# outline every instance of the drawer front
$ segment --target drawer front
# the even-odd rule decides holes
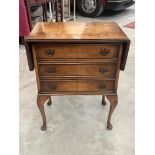
[[[39,75],[40,77],[44,77],[63,76],[101,76],[108,77],[110,78],[115,77],[116,69],[116,64],[114,63],[105,64],[107,63],[103,64],[40,64],[39,67]]]
[[[64,80],[56,81],[58,80],[53,81],[49,80],[50,81],[40,81],[40,89],[41,93],[63,92],[110,92],[114,91],[114,81],[112,80],[93,81],[89,80],[85,81],[73,80]]]
[[[97,59],[106,58],[117,58],[118,56],[119,45],[67,45],[45,45],[39,46],[39,45],[35,48],[37,48],[37,55],[38,59],[55,59],[59,58],[64,59],[70,59],[70,58],[74,59],[90,58],[99,58]]]

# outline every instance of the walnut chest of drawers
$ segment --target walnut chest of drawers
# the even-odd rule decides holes
[[[74,23],[70,22],[62,23],[37,23],[33,30],[31,31],[30,35],[25,38],[25,44],[27,55],[30,72],[35,69],[36,74],[36,78],[38,89],[38,93],[37,102],[43,121],[42,130],[46,130],[46,117],[44,109],[44,104],[47,99],[49,105],[52,103],[51,96],[56,95],[103,95],[102,104],[105,105],[105,95],[110,102],[110,108],[107,121],[107,129],[112,129],[112,126],[110,122],[112,114],[118,102],[117,91],[119,72],[120,70],[124,70],[128,53],[130,42],[128,38],[119,27],[116,23],[110,22],[111,23],[95,22],[82,23],[78,22]]]

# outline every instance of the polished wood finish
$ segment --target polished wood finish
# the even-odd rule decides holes
[[[44,108],[44,104],[47,99],[48,101],[48,105],[52,105],[51,96],[56,95],[102,95],[102,105],[106,105],[105,96],[110,102],[110,108],[108,117],[107,122],[107,129],[112,130],[111,119],[112,115],[115,108],[118,102],[117,91],[119,76],[119,71],[125,69],[126,60],[130,42],[126,35],[123,32],[116,23],[105,23],[89,22],[87,23],[38,23],[27,38],[25,38],[26,44],[27,56],[30,70],[33,70],[35,67],[37,85],[38,89],[38,106],[42,116],[43,122],[42,130],[46,130],[46,118]]]
[[[37,104],[41,114],[43,122],[43,125],[41,126],[41,130],[45,131],[47,127],[46,119],[45,110],[44,112],[44,107],[45,101],[50,97],[48,96],[38,95],[37,100]]]
[[[89,44],[79,45],[76,44],[72,45],[42,45],[36,46],[37,53],[38,57],[38,59],[60,59],[58,58],[64,59],[77,58],[75,59],[92,58],[98,58],[96,59],[103,58],[116,58],[118,57],[118,53],[119,47],[121,45],[99,45],[93,45]]]
[[[111,123],[111,118],[114,111],[118,103],[118,98],[117,94],[115,95],[106,95],[106,96],[110,102],[110,108],[108,116],[107,124],[107,128],[108,130],[112,130],[113,127]]]
[[[69,64],[66,63],[62,64],[40,64],[39,67],[39,73],[40,77],[49,77],[62,76],[66,77],[71,76],[98,76],[108,78],[113,78],[115,77],[116,69],[117,64],[115,63],[103,63],[87,64],[88,63],[80,64],[74,63],[74,66],[73,64]],[[80,69],[80,73],[79,71]]]
[[[94,45],[99,44],[103,44],[101,45],[112,43],[113,45],[117,44],[121,44],[123,46],[122,48],[122,52],[120,68],[122,70],[124,70],[128,54],[129,47],[130,43],[130,41],[128,38],[116,23],[112,22],[86,22],[88,23],[82,22],[73,22],[49,23],[48,23],[41,22],[36,24],[36,25],[31,32],[29,36],[25,37],[25,40],[27,48],[27,55],[32,55],[32,48],[31,50],[32,45],[36,44],[40,46],[41,44],[46,43],[50,43],[51,45],[55,44],[55,46],[59,44],[60,45],[64,44],[65,45],[67,44],[73,46],[70,44],[81,44],[81,46],[84,44],[90,44]],[[28,57],[30,72],[34,69],[33,61],[33,57]]]
[[[50,93],[56,94],[55,93],[73,92],[76,94],[76,92],[97,92],[101,94],[103,94],[105,92],[114,92],[114,81],[112,80],[93,81],[91,80],[83,81],[85,80],[59,80],[61,81],[54,80],[50,80],[46,81],[44,80],[42,81],[41,79],[40,84],[40,92],[47,94]]]
[[[40,22],[36,24],[36,25],[33,29],[30,34],[27,38],[27,40],[31,39],[41,40],[51,40],[58,39],[56,40],[69,39],[73,40],[82,39],[91,39],[91,40],[95,39],[104,41],[105,40],[113,40],[114,42],[121,41],[121,40],[128,41],[128,39],[127,37],[117,24],[113,22],[71,22],[67,22],[57,23],[59,22],[52,23]]]

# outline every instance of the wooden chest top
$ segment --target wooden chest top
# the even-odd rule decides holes
[[[63,40],[61,39],[68,40],[76,40],[80,39],[89,40],[98,40],[98,39],[103,41],[104,40],[113,40],[117,41],[124,40],[128,40],[128,38],[116,23],[112,22],[61,22],[49,23],[39,22],[41,23],[37,23],[33,30],[32,30],[30,34],[27,38],[29,40]]]

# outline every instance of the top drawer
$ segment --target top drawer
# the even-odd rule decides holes
[[[99,59],[106,58],[116,58],[118,57],[119,47],[121,45],[91,45],[87,44],[83,45],[79,45],[75,44],[76,45],[36,45],[37,57],[39,59],[55,59],[59,58],[64,59],[71,59],[94,58]]]

